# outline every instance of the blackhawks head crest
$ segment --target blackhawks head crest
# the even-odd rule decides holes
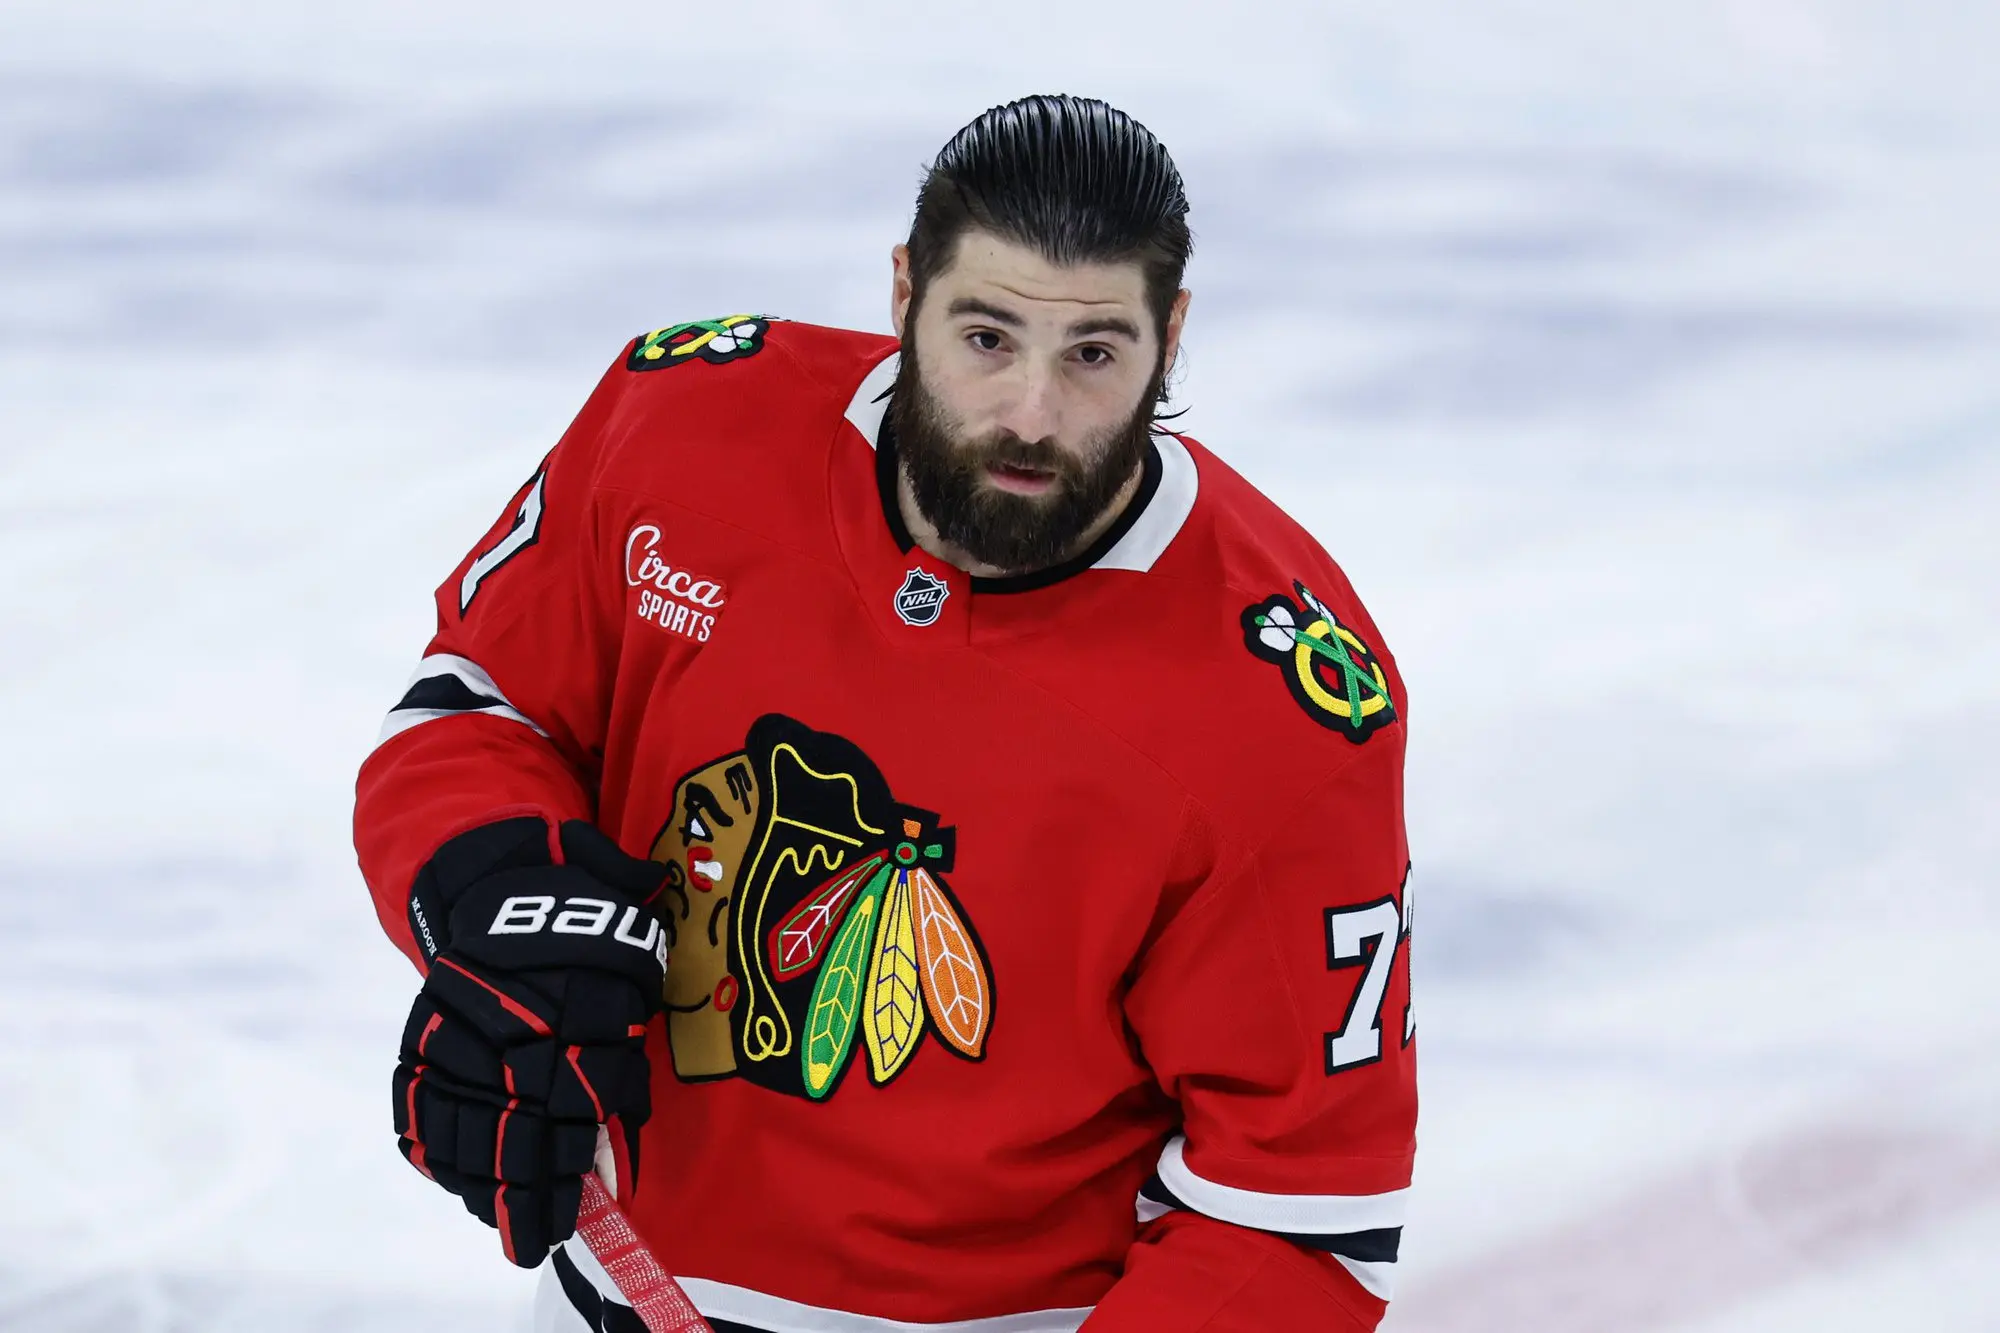
[[[770,317],[738,314],[711,320],[691,321],[654,330],[639,338],[627,359],[628,369],[636,372],[701,361],[718,364],[750,356],[761,350]]]
[[[1252,653],[1279,666],[1291,695],[1312,719],[1358,744],[1397,717],[1386,678],[1373,651],[1300,582],[1293,582],[1300,601],[1279,594],[1244,609],[1241,618],[1246,644]]]
[[[988,961],[945,877],[954,864],[955,832],[927,811],[897,803],[874,763],[852,742],[772,713],[752,724],[744,748],[687,774],[676,787],[673,810],[651,853],[669,867],[663,901],[671,953],[665,988],[675,1074],[688,1081],[740,1076],[771,1089],[818,1100],[829,1096],[850,1066],[865,1062],[871,1082],[885,1085],[904,1069],[927,1035],[957,1057],[982,1060],[993,1017],[994,997]]]

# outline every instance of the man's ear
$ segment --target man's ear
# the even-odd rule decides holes
[[[913,286],[910,273],[908,245],[898,244],[892,248],[892,288],[891,311],[893,329],[899,339],[903,336],[908,313],[913,297]]]
[[[1191,292],[1184,288],[1178,291],[1169,312],[1166,324],[1162,363],[1168,373],[1172,372],[1178,355],[1182,332],[1191,300]]]

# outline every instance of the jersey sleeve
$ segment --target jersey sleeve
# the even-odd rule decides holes
[[[1142,1227],[1123,1276],[1086,1325],[1087,1333],[1233,1333],[1282,1328],[1373,1330],[1391,1293],[1413,1162],[1416,1109],[1414,1022],[1410,1007],[1408,860],[1402,808],[1402,727],[1377,735],[1297,806],[1279,833],[1217,885],[1202,887],[1143,958],[1127,1000],[1127,1017],[1161,1086],[1179,1105],[1183,1121],[1137,1200]]]
[[[619,390],[620,368],[614,365],[561,440],[436,593],[437,628],[404,692],[392,707],[357,782],[354,843],[385,932],[422,969],[439,946],[418,890],[419,873],[439,846],[454,835],[503,817],[540,816],[554,830],[564,819],[592,817],[615,657],[618,607],[606,603],[616,593],[598,567],[603,544],[593,521],[592,494],[605,425]]]

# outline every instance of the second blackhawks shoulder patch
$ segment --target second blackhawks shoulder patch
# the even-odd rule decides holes
[[[1279,594],[1246,608],[1240,617],[1247,647],[1255,655],[1279,666],[1289,692],[1311,719],[1358,744],[1397,718],[1386,677],[1372,649],[1351,628],[1343,624],[1301,581],[1292,584],[1299,600]]]
[[[761,350],[772,317],[761,315],[736,314],[708,320],[689,321],[656,329],[640,337],[626,360],[628,369],[634,371],[652,370],[699,361],[717,365],[750,356]]]

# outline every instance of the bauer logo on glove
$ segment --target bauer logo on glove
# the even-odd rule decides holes
[[[667,956],[664,931],[658,919],[637,905],[625,905],[619,916],[620,904],[609,899],[582,897],[564,898],[562,912],[555,913],[557,899],[551,895],[515,895],[504,900],[487,931],[488,935],[531,934],[547,930],[557,934],[596,936],[604,934],[616,914],[619,918],[611,939],[653,954],[657,963],[664,969]]]

